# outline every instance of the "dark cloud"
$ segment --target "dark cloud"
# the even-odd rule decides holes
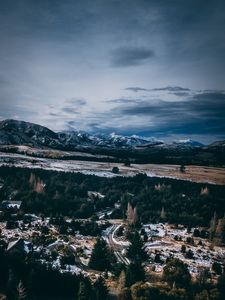
[[[70,106],[66,106],[62,108],[61,111],[69,114],[78,114],[79,111],[75,108]]]
[[[87,104],[87,101],[85,99],[71,98],[69,99],[67,99],[66,102],[75,106],[83,106]]]
[[[217,90],[210,91],[206,90],[201,93],[197,93],[193,96],[194,98],[194,99],[202,101],[204,100],[208,102],[212,102],[212,105],[215,104],[215,101],[225,101],[225,91],[215,91]]]
[[[69,114],[78,114],[81,108],[87,104],[87,101],[84,99],[74,98],[70,98],[65,101],[66,105],[61,108],[61,112],[63,112]]]
[[[188,96],[189,94],[189,92],[170,92],[170,94],[172,94],[176,96],[181,97]]]
[[[141,65],[151,58],[153,58],[155,55],[154,51],[150,49],[134,47],[121,47],[116,49],[112,52],[111,61],[112,65],[116,67],[125,67]]]
[[[143,91],[149,91],[149,90],[144,88],[138,87],[127,87],[129,88],[125,88],[125,90],[136,92]]]
[[[137,103],[142,100],[135,99],[119,98],[118,99],[114,99],[106,101],[106,102],[111,103],[120,104],[133,103]]]
[[[55,105],[51,105],[49,106],[50,110],[48,113],[48,116],[52,117],[56,117],[61,118],[66,115],[71,115],[69,114],[75,115],[79,114],[84,106],[87,105],[87,101],[85,99],[75,98],[69,98],[64,101],[64,105],[60,107],[56,107]]]
[[[51,112],[50,111],[49,116],[54,117],[60,117],[60,114],[58,113]]]
[[[213,134],[225,134],[225,124],[224,120],[225,116],[225,94],[219,92],[215,93],[199,93],[189,97],[184,101],[175,101],[153,100],[146,101],[146,100],[136,103],[122,105],[112,109],[112,113],[116,113],[120,116],[127,116],[127,118],[134,117],[144,118],[143,126],[148,128],[149,133],[174,134],[200,134],[204,135]]]
[[[178,96],[181,95],[181,96],[188,95],[188,92],[190,92],[190,90],[191,89],[178,86],[169,86],[165,87],[155,88],[150,89],[138,87],[129,87],[124,89],[127,90],[135,92],[135,93],[141,91],[151,92],[154,91],[160,91],[173,93]]]
[[[186,88],[178,86],[169,86],[165,87],[158,88],[148,89],[151,91],[162,91],[173,92],[177,92],[190,91],[190,89],[188,88]]]

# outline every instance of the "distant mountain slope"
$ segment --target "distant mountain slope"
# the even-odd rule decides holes
[[[44,146],[63,149],[67,148],[71,149],[81,146],[85,147],[90,146],[112,148],[120,148],[151,147],[162,145],[165,147],[191,147],[200,147],[204,146],[198,142],[190,140],[176,141],[169,145],[163,143],[163,142],[153,138],[147,139],[137,136],[124,136],[113,133],[108,135],[104,134],[97,134],[91,135],[85,132],[77,131],[68,131],[56,133],[43,126],[27,122],[8,119],[0,122],[0,145],[11,144],[17,145],[28,144],[35,146]]]
[[[200,142],[189,139],[186,139],[182,140],[178,140],[173,142],[174,144],[179,145],[183,145],[193,147],[201,147],[205,146],[201,143]]]
[[[43,126],[27,122],[14,120],[5,120],[0,122],[0,145],[27,145],[32,147],[53,149],[69,151],[81,151],[87,153],[91,153],[95,155],[102,155],[116,157],[118,161],[130,159],[138,163],[163,163],[180,164],[180,163],[225,166],[225,141],[216,142],[208,146],[205,146],[198,142],[188,139],[175,141],[171,143],[165,143],[159,140],[153,138],[147,139],[137,136],[126,136],[118,135],[114,133],[110,134],[96,134],[92,135],[85,132],[75,131],[55,132]],[[10,147],[2,146],[0,150],[5,152],[16,151],[16,149],[12,150]]]
[[[52,147],[57,145],[58,141],[58,135],[54,132],[45,127],[35,124],[27,122],[14,120],[5,120],[0,122],[0,144],[17,144],[15,145],[24,144],[30,144],[34,146],[47,146]]]
[[[10,144],[19,145],[25,144],[29,144],[33,146],[45,146],[55,148],[68,148],[72,149],[78,146],[92,146],[120,148],[125,148],[134,147],[138,145],[142,145],[151,143],[149,141],[135,136],[129,137],[114,134],[106,135],[101,134],[91,135],[85,132],[73,131],[68,131],[56,133],[43,126],[27,122],[8,119],[0,122],[0,145]]]
[[[216,141],[214,142],[207,147],[211,148],[225,148],[225,141]]]

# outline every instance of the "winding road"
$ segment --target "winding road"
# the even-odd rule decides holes
[[[117,241],[115,238],[115,234],[118,229],[123,225],[121,224],[117,225],[114,225],[110,226],[107,230],[103,232],[103,238],[105,239],[109,246],[113,251],[118,261],[126,265],[128,265],[130,262],[128,258],[123,254],[123,250],[124,250],[129,246],[129,242],[121,241]]]

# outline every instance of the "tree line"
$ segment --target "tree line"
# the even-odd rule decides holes
[[[53,217],[59,215],[70,216],[76,218],[90,218],[99,211],[109,207],[113,209],[112,218],[124,218],[126,215],[128,201],[136,208],[136,212],[139,217],[139,221],[144,223],[151,222],[157,222],[161,220],[167,221],[171,223],[180,223],[189,226],[208,226],[215,212],[218,219],[222,219],[225,212],[225,186],[196,183],[180,180],[161,178],[150,178],[143,174],[139,174],[133,177],[126,177],[104,178],[92,175],[86,175],[79,173],[65,173],[53,171],[24,169],[16,168],[2,167],[0,170],[0,178],[5,182],[0,192],[0,201],[9,199],[22,201],[21,211],[25,213],[35,213]],[[96,191],[106,196],[102,198],[97,196],[90,199],[88,196],[88,191]],[[120,207],[114,208],[115,203],[119,203]]]

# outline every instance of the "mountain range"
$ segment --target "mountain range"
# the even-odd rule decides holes
[[[109,134],[94,134],[92,135],[86,132],[78,131],[71,131],[55,132],[43,126],[23,121],[13,120],[9,119],[0,122],[0,145],[23,145],[25,144],[37,147],[45,147],[65,149],[75,149],[78,147],[88,147],[92,146],[97,147],[122,148],[145,147],[159,146],[182,147],[203,147],[204,145],[196,141],[188,139],[175,141],[170,144],[166,144],[162,141],[154,138],[145,138],[134,135],[132,136],[124,136],[113,133]]]
[[[13,120],[8,120],[0,121],[0,151],[5,152],[20,152],[17,146],[22,145],[41,150],[49,149],[51,152],[57,150],[72,151],[72,156],[76,156],[75,151],[79,151],[83,153],[89,153],[93,155],[95,160],[100,160],[96,156],[103,155],[110,157],[115,161],[124,161],[128,159],[137,163],[152,163],[179,164],[183,163],[187,164],[191,164],[221,166],[225,166],[225,141],[218,141],[206,146],[196,141],[189,139],[177,140],[170,143],[166,143],[160,140],[153,138],[148,138],[140,137],[135,135],[131,136],[124,136],[113,133],[109,134],[90,134],[86,132],[78,131],[69,131],[55,132],[43,126],[23,121]],[[29,155],[31,151],[25,153]]]

